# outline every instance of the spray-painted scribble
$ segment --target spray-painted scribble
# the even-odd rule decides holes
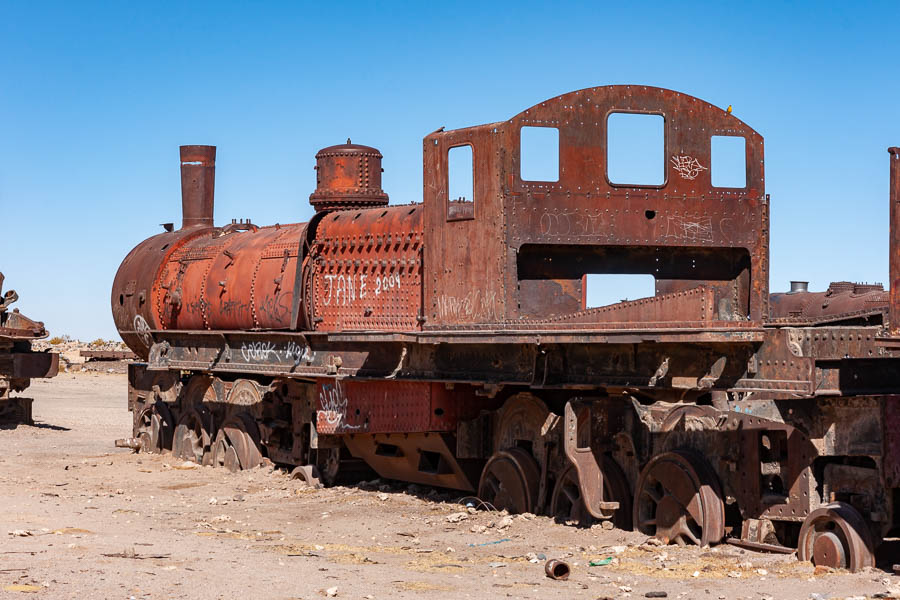
[[[336,431],[339,429],[346,430],[362,429],[362,425],[351,425],[346,422],[347,409],[349,401],[339,380],[335,380],[334,384],[326,383],[320,385],[318,398],[317,423],[321,426],[326,425]]]
[[[399,290],[401,286],[401,276],[397,273],[390,273],[383,275],[370,276],[364,273],[355,274],[324,274],[325,288],[322,299],[323,305],[348,305],[365,298],[370,294],[378,296],[389,291]]]
[[[671,161],[673,165],[673,169],[684,179],[689,180],[694,180],[703,171],[708,170],[708,168],[701,165],[697,159],[687,155],[676,155],[671,157]]]
[[[602,213],[598,211],[593,213],[563,210],[547,210],[540,217],[541,235],[589,236],[594,236],[604,233],[604,221]]]
[[[257,342],[243,343],[241,347],[241,354],[245,362],[257,361],[263,361],[268,360],[269,356],[273,354],[277,360],[279,355],[274,343],[266,341],[267,342]]]
[[[281,346],[269,341],[261,342],[243,342],[241,346],[241,356],[245,362],[262,362],[272,360],[275,362],[288,361],[298,364],[304,360],[310,361],[314,358],[309,346],[305,346],[292,341],[287,342]]]
[[[710,217],[706,216],[684,216],[676,215],[667,217],[665,237],[680,242],[713,242],[712,229],[712,222]]]
[[[137,314],[134,318],[133,323],[135,331],[142,343],[149,348],[152,344],[152,337],[149,332],[150,328],[143,316]]]
[[[489,320],[499,318],[500,314],[500,307],[496,292],[488,292],[484,293],[479,290],[474,290],[461,297],[449,295],[442,295],[438,297],[438,312],[442,319],[468,320],[479,319]]]

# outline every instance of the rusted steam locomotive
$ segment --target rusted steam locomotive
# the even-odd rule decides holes
[[[10,306],[18,300],[18,294],[13,290],[9,290],[0,296],[0,422],[32,423],[32,399],[19,396],[12,396],[13,392],[21,392],[29,387],[31,378],[53,377],[58,373],[58,353],[32,351],[30,342],[47,337],[47,332],[42,322],[33,321],[20,313],[18,309],[9,310]],[[0,293],[5,277],[0,272]]]
[[[514,511],[548,512],[572,523],[606,520],[676,543],[711,544],[726,541],[750,548],[799,553],[802,559],[853,570],[872,564],[878,542],[900,525],[900,295],[900,245],[892,244],[890,297],[879,287],[835,284],[825,293],[768,294],[769,199],[764,190],[763,137],[727,111],[675,91],[641,86],[607,86],[572,92],[536,105],[506,121],[425,136],[423,202],[390,206],[381,186],[381,153],[349,142],[317,153],[318,186],[309,199],[317,213],[306,223],[260,227],[241,220],[219,228],[213,224],[214,147],[181,147],[183,227],[145,239],[124,259],[112,287],[112,311],[121,337],[146,362],[130,366],[129,393],[136,447],[236,469],[252,468],[267,459],[327,480],[360,460],[383,477],[470,491],[488,503]],[[614,184],[608,175],[608,121],[617,113],[657,114],[664,122],[665,171],[660,184]],[[586,274],[652,274],[654,296],[593,308],[585,305]],[[550,182],[523,178],[521,136],[528,127],[555,131],[558,171]],[[711,139],[738,138],[745,158],[742,187],[716,187]],[[447,154],[461,146],[472,152],[473,198],[451,198]],[[891,149],[892,239],[900,235],[900,149]]]

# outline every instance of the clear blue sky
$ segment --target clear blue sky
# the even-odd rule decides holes
[[[786,290],[789,279],[808,279],[816,290],[835,278],[887,282],[888,145],[900,145],[900,4],[806,3],[772,7],[739,2],[692,4],[687,2],[631,3],[435,3],[383,4],[203,2],[177,3],[0,2],[0,210],[0,267],[19,294],[22,312],[45,321],[51,332],[84,338],[115,337],[108,294],[118,263],[137,242],[160,230],[158,223],[180,220],[178,144],[217,144],[216,219],[248,218],[259,224],[306,220],[312,212],[306,199],[315,186],[313,155],[319,148],[347,140],[377,146],[385,155],[384,187],[395,204],[422,200],[421,140],[430,131],[504,120],[540,101],[568,91],[598,85],[633,83],[673,88],[725,107],[761,133],[766,141],[767,190],[771,195],[771,289]]]

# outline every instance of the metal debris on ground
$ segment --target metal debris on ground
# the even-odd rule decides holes
[[[569,564],[564,561],[556,559],[550,559],[545,564],[545,572],[548,578],[559,580],[567,580],[571,572]]]

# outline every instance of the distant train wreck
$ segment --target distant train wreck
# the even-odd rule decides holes
[[[58,371],[58,354],[31,351],[31,341],[48,337],[43,323],[34,321],[24,316],[16,309],[9,310],[11,305],[18,299],[18,295],[13,289],[0,296],[0,422],[13,422],[30,424],[32,420],[32,399],[11,395],[26,390],[32,378],[54,377]],[[0,272],[0,292],[2,292],[4,277]]]

